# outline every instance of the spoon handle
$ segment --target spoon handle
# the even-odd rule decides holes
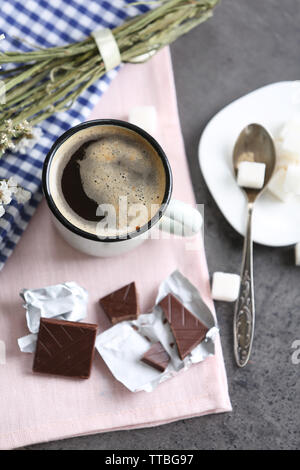
[[[252,230],[252,223],[253,203],[248,203],[248,213],[247,228],[244,242],[241,275],[241,282],[238,301],[236,301],[234,317],[234,350],[236,362],[239,367],[244,367],[247,363],[250,357],[253,339],[255,318],[254,290],[253,279],[253,253]]]

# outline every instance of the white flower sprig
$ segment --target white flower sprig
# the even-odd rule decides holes
[[[30,126],[29,122],[25,120],[20,123],[14,125],[12,119],[7,119],[9,120],[4,121],[4,132],[0,132],[0,155],[9,149],[13,152],[19,152],[25,154],[27,150],[33,148],[38,139],[42,136],[42,130],[39,128],[34,128]]]
[[[5,210],[4,206],[10,204],[13,198],[18,202],[16,203],[22,204],[26,203],[31,197],[31,193],[19,186],[15,178],[13,176],[7,180],[6,179],[0,180],[0,218],[5,214]]]

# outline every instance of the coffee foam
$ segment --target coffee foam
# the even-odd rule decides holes
[[[110,204],[114,207],[117,217],[117,226],[105,231],[105,236],[111,236],[122,235],[134,231],[148,222],[161,206],[165,192],[166,181],[164,168],[160,157],[146,139],[129,129],[113,125],[101,125],[80,130],[61,145],[55,154],[52,161],[49,175],[50,191],[55,204],[64,217],[77,227],[92,234],[101,234],[100,222],[97,230],[97,222],[88,221],[76,214],[64,198],[61,185],[61,181],[64,169],[75,151],[85,143],[91,141],[85,152],[84,158],[79,162],[81,182],[86,195],[98,204]]]

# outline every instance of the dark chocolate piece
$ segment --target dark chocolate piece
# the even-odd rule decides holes
[[[178,299],[171,294],[169,294],[158,304],[161,306],[171,328],[173,334],[175,338],[180,358],[183,360],[193,349],[205,339],[208,328],[180,303]]]
[[[133,320],[137,319],[139,313],[139,309],[137,297],[136,287],[134,281],[120,289],[102,298],[99,302],[110,321],[114,324],[127,320]]]
[[[168,354],[165,350],[160,342],[155,342],[150,348],[143,356],[140,361],[142,361],[148,365],[151,366],[161,372],[164,372],[170,360],[170,356]]]
[[[33,366],[33,371],[35,372],[81,378],[84,379],[89,378],[94,354],[94,348],[97,329],[97,325],[78,322],[65,321],[61,320],[41,318],[36,349]]]

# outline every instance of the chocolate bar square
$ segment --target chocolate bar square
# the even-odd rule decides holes
[[[115,324],[124,321],[132,320],[137,319],[139,312],[139,308],[137,295],[135,283],[133,282],[125,286],[100,299],[99,303],[110,320],[112,324]]]
[[[181,303],[176,297],[169,293],[165,298],[163,298],[159,304],[162,309],[169,324],[176,341],[179,355],[182,360],[198,345],[205,339],[208,329],[200,320],[181,304]]]
[[[80,378],[85,379],[89,378],[94,354],[94,348],[97,330],[97,325],[78,322],[65,321],[61,320],[41,318],[36,350],[34,359],[33,368],[34,372]]]

